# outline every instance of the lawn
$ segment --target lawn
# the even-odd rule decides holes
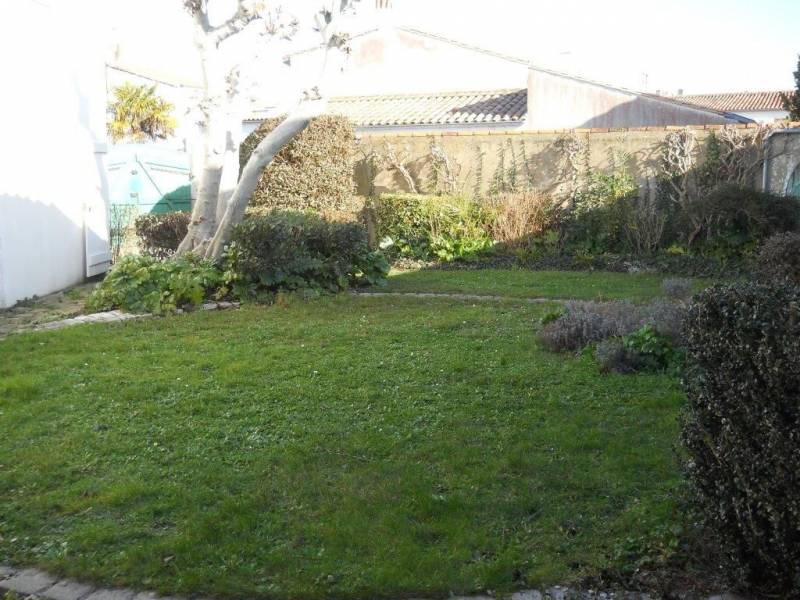
[[[470,293],[525,298],[581,299],[590,300],[630,299],[636,301],[646,301],[662,295],[661,284],[667,275],[647,273],[634,273],[540,271],[504,269],[445,270],[438,269],[392,270],[386,291],[404,292]],[[697,291],[712,284],[710,279],[694,279],[693,284]]]
[[[628,540],[645,539],[675,517],[677,416],[684,399],[677,380],[665,375],[602,375],[588,353],[566,356],[545,353],[533,341],[539,317],[551,307],[511,301],[491,303],[398,297],[366,298],[343,295],[313,301],[67,329],[11,336],[0,347],[0,562],[40,566],[75,578],[171,593],[257,598],[378,598],[510,590],[579,580],[611,565]],[[622,290],[616,277],[592,276],[584,289],[579,276],[561,293],[534,273],[525,281],[541,283],[534,294],[595,296],[599,290]],[[645,297],[655,281],[635,278],[633,297]],[[445,286],[481,274],[445,273]],[[480,291],[512,290],[510,276]],[[409,279],[394,277],[392,289]]]

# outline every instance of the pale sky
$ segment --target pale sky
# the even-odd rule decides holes
[[[418,22],[420,28],[451,35],[472,43],[530,59],[539,64],[642,91],[647,73],[647,91],[684,89],[688,93],[769,89],[791,89],[800,45],[800,0],[493,0],[485,2],[473,0],[394,0],[395,10],[402,9],[403,20]]]
[[[490,49],[530,59],[538,64],[635,90],[694,93],[751,90],[791,89],[800,45],[800,0],[457,0],[393,0],[397,22]],[[192,51],[189,21],[181,11],[182,0],[109,0],[108,5],[118,32],[148,61],[180,73],[191,71]],[[283,5],[296,11],[317,7],[313,0],[284,0]],[[373,0],[362,0],[365,8],[374,5]]]

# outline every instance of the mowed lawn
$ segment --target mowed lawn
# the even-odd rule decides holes
[[[670,276],[654,273],[633,273],[538,271],[518,269],[462,269],[456,270],[422,269],[418,270],[393,270],[390,275],[388,287],[383,291],[400,292],[460,293],[494,295],[521,298],[538,298],[600,300],[630,299],[637,302],[650,300],[662,294],[661,283]],[[698,291],[712,284],[712,279],[692,279],[694,290]]]
[[[601,375],[590,354],[552,355],[538,348],[534,338],[540,316],[553,307],[519,302],[479,302],[399,297],[367,298],[342,295],[314,301],[181,316],[11,336],[0,343],[0,562],[39,566],[79,579],[172,593],[255,598],[379,598],[510,590],[579,580],[611,565],[626,540],[645,538],[675,517],[677,418],[684,398],[676,379],[665,375]]]

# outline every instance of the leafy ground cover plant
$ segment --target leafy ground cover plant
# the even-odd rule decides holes
[[[762,593],[790,599],[800,594],[800,453],[800,288],[784,283],[772,285],[744,283],[707,289],[695,298],[687,317],[688,369],[684,379],[688,402],[681,438],[689,458],[685,470],[693,486],[698,507],[723,552],[730,580],[748,585]]]
[[[223,273],[212,263],[188,255],[177,259],[161,261],[147,256],[128,256],[121,259],[94,290],[87,300],[86,307],[91,312],[118,309],[136,313],[147,313],[162,314],[186,307],[196,306],[219,289],[223,281]]]
[[[456,196],[429,196],[413,194],[381,195],[373,201],[373,212],[375,216],[377,232],[383,249],[393,256],[423,260],[437,259],[446,262],[471,260],[489,251],[494,244],[487,227],[489,213],[482,205]]]

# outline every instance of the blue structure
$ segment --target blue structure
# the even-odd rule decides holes
[[[189,158],[187,153],[151,144],[124,144],[110,147],[106,160],[106,168],[109,186],[109,196],[112,213],[124,212],[134,217],[140,214],[191,210],[191,193],[189,173]]]

